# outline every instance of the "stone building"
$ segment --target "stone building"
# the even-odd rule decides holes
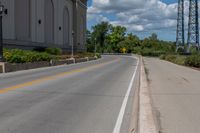
[[[3,33],[4,43],[6,47],[14,47],[20,48],[31,49],[37,47],[59,47],[66,51],[71,49],[72,42],[74,44],[75,50],[80,51],[85,50],[86,34],[85,36],[86,30],[86,24],[87,4],[87,0],[0,0],[7,10],[3,17]]]

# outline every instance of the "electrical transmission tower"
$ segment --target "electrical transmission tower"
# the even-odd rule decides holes
[[[198,50],[199,48],[199,28],[198,13],[198,0],[188,0],[190,1],[189,6],[189,17],[188,32],[188,52],[190,52],[190,48],[193,47],[197,48]]]
[[[178,0],[178,10],[177,25],[177,31],[176,42],[177,50],[176,48],[177,52],[179,48],[185,49],[184,48],[185,37],[184,34],[185,36],[184,31],[184,0]]]

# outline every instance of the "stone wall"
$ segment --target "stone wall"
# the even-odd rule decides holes
[[[77,63],[87,62],[89,60],[86,58],[80,58],[82,59],[77,59],[76,58],[75,63]]]
[[[4,63],[5,69],[6,74],[8,72],[13,72],[15,71],[26,70],[39,68],[46,67],[55,66],[62,65],[67,64],[65,65],[69,64],[80,63],[90,61],[98,59],[94,57],[90,57],[88,58],[83,58],[72,60],[71,59],[67,60],[63,60],[57,61],[58,60],[53,60],[49,62],[45,61],[32,63]],[[0,73],[3,73],[3,67],[0,63]]]
[[[98,59],[95,57],[89,57],[88,60],[91,61]]]
[[[23,70],[33,69],[37,68],[46,67],[50,66],[50,63],[45,61],[41,62],[31,63],[23,63],[19,64],[21,63],[17,64],[5,63],[5,72],[11,72]]]
[[[55,66],[67,64],[73,64],[74,62],[74,60],[61,60],[59,61],[55,60],[51,62],[51,66]]]

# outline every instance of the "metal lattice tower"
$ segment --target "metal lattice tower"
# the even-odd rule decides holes
[[[176,41],[177,51],[179,48],[183,48],[184,50],[185,39],[184,34],[185,36],[184,31],[184,0],[178,0],[178,10],[177,25],[177,30]]]
[[[197,47],[195,48],[199,49],[199,28],[198,13],[198,0],[188,0],[190,1],[189,6],[189,17],[188,32],[188,53],[190,49],[192,47]]]

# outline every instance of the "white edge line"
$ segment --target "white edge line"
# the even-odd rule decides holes
[[[113,132],[114,133],[120,133],[121,128],[125,112],[126,107],[127,105],[131,90],[132,90],[133,84],[136,74],[137,70],[138,70],[139,60],[138,58],[132,57],[135,58],[137,61],[137,65],[134,72],[131,80],[127,91],[122,104],[118,117],[118,118],[115,125]]]

